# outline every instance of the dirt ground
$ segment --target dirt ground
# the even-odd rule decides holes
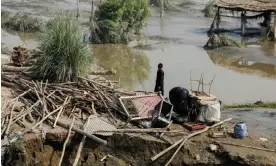
[[[243,140],[233,138],[230,134],[225,138],[212,138],[208,137],[208,133],[204,133],[189,140],[176,156],[170,165],[245,165],[270,165],[272,166],[276,164],[275,152],[268,152],[249,148],[239,147],[215,143],[218,141],[234,143],[242,145],[267,148],[272,149],[276,148],[275,140],[269,140],[265,142],[261,141],[258,137],[251,135]],[[130,134],[115,134],[107,139],[108,141],[108,146],[100,146],[91,140],[87,140],[81,155],[79,165],[99,165],[112,166],[116,165],[121,166],[125,166],[130,165],[134,166],[143,165],[164,165],[169,160],[175,149],[153,162],[151,162],[150,158],[168,147],[170,144],[159,139],[152,135]],[[42,166],[57,165],[61,154],[63,144],[62,142],[65,138],[67,133],[64,130],[64,134],[47,133],[45,139],[42,139],[40,135],[31,133],[24,136],[21,141],[18,141],[17,148],[13,148],[6,156],[5,165],[11,165],[15,166],[20,165],[38,165]],[[81,136],[77,134],[73,136],[66,149],[63,165],[72,165],[74,161],[81,137]],[[216,151],[211,151],[209,147],[211,143],[214,144],[218,147]],[[184,136],[179,136],[177,137],[167,137],[174,142]],[[106,156],[106,159],[102,159]]]

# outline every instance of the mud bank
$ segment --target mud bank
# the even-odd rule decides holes
[[[259,165],[275,165],[276,161],[275,156],[275,152],[268,152],[226,145],[219,145],[217,151],[213,152],[209,151],[209,144],[215,141],[222,141],[240,144],[270,148],[272,149],[276,147],[275,142],[261,142],[258,137],[251,136],[243,140],[237,140],[230,137],[213,139],[208,137],[204,134],[195,137],[185,145],[185,149],[183,148],[177,155],[171,164],[176,166],[183,165]],[[91,140],[87,140],[84,146],[78,165],[86,166],[97,165],[113,166],[142,165],[164,165],[165,163],[171,156],[174,151],[170,152],[159,159],[155,162],[151,162],[150,158],[168,147],[170,145],[150,135],[128,135],[116,134],[109,138],[108,139],[108,146],[100,146]],[[58,165],[59,159],[61,154],[64,138],[67,133],[61,134],[47,133],[45,139],[42,139],[40,135],[31,133],[24,136],[21,141],[18,141],[16,148],[12,148],[9,152],[5,154],[4,165],[11,165],[15,166],[20,165],[37,165],[41,166]],[[76,156],[76,152],[81,139],[80,135],[74,134],[66,149],[63,165],[72,165]],[[106,155],[107,157],[103,159]]]

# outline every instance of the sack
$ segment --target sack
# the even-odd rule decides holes
[[[188,109],[187,111],[188,105],[189,91],[187,89],[179,87],[175,87],[169,91],[169,97],[170,101],[174,106],[174,112],[185,115],[188,115]]]
[[[173,105],[177,105],[183,101],[188,102],[189,91],[187,89],[179,87],[176,87],[172,88],[169,92],[169,97],[170,101]]]
[[[200,114],[198,118],[199,121],[208,123],[211,122],[216,122],[220,121],[220,103],[217,101],[211,101],[213,102],[209,102],[207,103],[206,101],[206,104],[201,106],[200,110]]]

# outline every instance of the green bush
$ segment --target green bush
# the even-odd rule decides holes
[[[95,17],[91,24],[91,38],[93,43],[129,43],[129,34],[134,30],[141,30],[146,23],[147,19],[150,14],[150,7],[147,0],[137,0],[133,1],[127,0],[104,0],[95,13]]]
[[[41,54],[31,69],[31,75],[36,78],[47,79],[57,82],[75,81],[79,75],[84,75],[90,70],[91,56],[91,51],[90,46],[84,43],[83,38],[82,32],[78,23],[74,16],[68,14],[58,14],[52,22],[46,26],[43,27],[41,34],[39,38],[39,47]]]

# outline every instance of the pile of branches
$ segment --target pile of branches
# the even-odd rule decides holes
[[[92,114],[109,114],[111,123],[116,124],[117,120],[116,116],[116,112],[121,112],[117,100],[117,95],[134,95],[134,93],[126,92],[119,90],[117,85],[113,85],[110,81],[108,85],[96,80],[84,78],[79,78],[78,82],[56,83],[52,83],[40,81],[40,82],[31,80],[30,78],[18,75],[12,78],[11,76],[1,74],[2,76],[2,81],[13,85],[17,97],[2,106],[1,119],[2,137],[9,133],[10,126],[16,123],[25,126],[24,122],[28,121],[34,124],[31,129],[34,129],[43,124],[46,124],[54,127],[59,124],[59,117],[67,118],[69,119],[72,115],[78,120],[84,123],[88,116]],[[24,106],[16,108],[15,102],[18,101],[22,102]]]

